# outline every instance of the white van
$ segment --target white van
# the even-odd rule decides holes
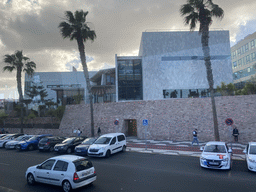
[[[112,154],[116,153],[120,151],[126,151],[126,138],[124,134],[122,133],[110,133],[101,136],[89,147],[88,152],[88,156],[99,157],[108,157]]]

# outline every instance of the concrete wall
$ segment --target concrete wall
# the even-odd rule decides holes
[[[95,132],[97,134],[97,129],[100,125],[103,134],[106,133],[118,131],[127,133],[127,129],[126,120],[136,119],[137,123],[137,134],[138,138],[143,139],[145,138],[145,128],[142,124],[143,119],[149,119],[149,125],[147,126],[148,134],[146,138],[160,140],[170,140],[175,141],[192,140],[192,132],[196,127],[198,130],[198,137],[200,141],[205,141],[214,140],[213,129],[213,121],[211,109],[211,103],[210,98],[188,98],[186,99],[172,99],[149,101],[134,101],[126,102],[100,103],[94,104]],[[226,141],[230,141],[231,137],[231,127],[225,124],[225,119],[229,117],[233,119],[240,132],[239,141],[245,143],[249,141],[256,141],[256,95],[251,95],[247,96],[238,96],[216,97],[216,101],[220,136],[221,140]],[[66,109],[63,119],[60,126],[59,134],[73,135],[73,130],[80,128],[85,136],[90,136],[90,120],[89,105],[68,105]],[[118,126],[114,125],[114,123],[117,118],[120,122]]]

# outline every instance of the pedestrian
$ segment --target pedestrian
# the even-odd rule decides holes
[[[3,127],[1,133],[4,134],[5,132],[4,128]]]
[[[233,134],[232,134],[234,137],[234,141],[237,142],[238,142],[238,138],[239,132],[236,126],[234,126],[233,129]]]
[[[193,132],[193,137],[192,146],[194,142],[197,142],[198,146],[199,144],[197,136],[197,130],[196,128]]]
[[[80,127],[77,131],[77,136],[79,137],[81,135],[82,131],[81,132]]]
[[[101,130],[99,126],[98,128],[98,131],[97,132],[99,137],[101,134]]]

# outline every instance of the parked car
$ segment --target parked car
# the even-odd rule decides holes
[[[232,159],[232,149],[229,149],[225,142],[213,141],[212,142],[208,142],[205,146],[200,148],[203,151],[200,157],[200,163],[201,167],[205,168],[218,169],[231,169]]]
[[[75,147],[75,154],[78,155],[86,156],[88,151],[89,146],[93,144],[97,139],[98,138],[91,137],[86,139],[81,143],[81,144]]]
[[[34,136],[32,135],[22,135],[13,140],[9,141],[5,144],[5,149],[15,149],[17,144],[22,141],[25,141],[31,138],[32,137]]]
[[[79,137],[72,137],[65,139],[62,143],[56,144],[54,148],[55,152],[62,153],[66,153],[70,154],[70,153],[74,152],[75,147],[83,142],[86,138],[87,137],[81,136]]]
[[[50,151],[50,152],[54,151],[54,146],[59,143],[60,143],[64,140],[66,139],[63,137],[52,136],[50,137],[45,137],[40,140],[38,144],[38,147],[39,151]]]
[[[0,134],[0,139],[5,136],[8,134]]]
[[[256,172],[256,142],[249,142],[246,147],[244,151],[243,151],[245,154],[245,159],[247,166],[247,167],[249,171],[253,171]]]
[[[43,135],[36,135],[28,140],[27,141],[23,141],[16,145],[16,149],[21,151],[22,150],[32,150],[37,149],[38,145],[38,144],[40,140],[41,139],[48,136],[53,136],[49,134],[45,134]]]
[[[116,153],[120,151],[126,151],[126,138],[124,134],[122,133],[110,133],[101,136],[89,147],[88,152],[88,156],[101,157],[108,157],[112,154]]]
[[[95,169],[91,161],[83,157],[72,155],[63,155],[59,156],[56,156],[48,159],[42,163],[28,168],[25,175],[28,185],[32,185],[36,182],[50,184],[58,186],[62,186],[64,192],[68,192],[74,189],[90,184],[96,180],[96,174]]]
[[[5,148],[5,144],[9,141],[13,140],[18,137],[22,135],[23,135],[25,134],[17,133],[15,134],[9,134],[6,136],[0,139],[0,147]]]

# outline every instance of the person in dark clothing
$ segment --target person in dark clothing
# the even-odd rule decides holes
[[[99,126],[98,128],[98,131],[97,132],[99,137],[101,134],[101,130]]]
[[[193,132],[193,137],[192,146],[194,142],[197,142],[198,146],[199,144],[197,136],[197,130],[196,128]]]
[[[237,142],[238,142],[238,138],[239,132],[236,126],[234,126],[233,130],[233,134],[232,134],[234,137],[234,141]]]

